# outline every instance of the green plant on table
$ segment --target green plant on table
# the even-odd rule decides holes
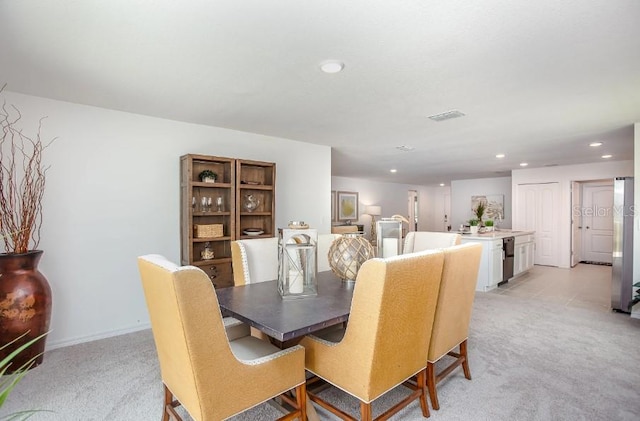
[[[469,221],[469,225],[472,226],[478,226],[479,224],[479,220],[477,219],[470,219]]]
[[[493,227],[494,225],[494,224],[493,220],[488,220],[484,222],[484,226],[487,227]]]
[[[36,342],[44,337],[46,333],[25,343],[16,349],[0,361],[0,408],[3,406],[10,393],[19,382],[23,378],[34,363],[37,356],[33,358],[25,363],[11,374],[4,375],[12,364],[12,360],[20,353]],[[41,410],[27,410],[3,416],[0,420],[24,420]],[[26,331],[24,334],[6,344],[0,346],[0,350],[10,346],[28,334]]]

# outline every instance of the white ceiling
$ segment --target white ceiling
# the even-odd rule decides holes
[[[10,91],[182,121],[223,127],[332,146],[333,175],[429,185],[452,180],[507,175],[524,160],[532,167],[599,162],[603,153],[613,154],[613,160],[633,159],[633,123],[640,122],[640,0],[405,0],[401,1],[359,0],[182,0],[0,0],[0,79]],[[331,75],[319,72],[318,63],[330,58],[345,62],[344,72]],[[463,118],[434,123],[426,116],[456,109],[466,114]],[[604,141],[602,148],[588,148],[589,141]],[[411,153],[395,149],[399,145],[416,147]],[[508,155],[502,160],[495,159],[497,152]]]

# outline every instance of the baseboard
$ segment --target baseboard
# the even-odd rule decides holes
[[[98,340],[122,335],[139,331],[146,330],[151,328],[150,323],[146,323],[144,324],[140,324],[127,328],[120,329],[89,335],[58,341],[51,342],[47,341],[46,346],[46,351],[65,347]]]

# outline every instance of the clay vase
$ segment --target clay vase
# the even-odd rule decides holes
[[[0,361],[21,345],[47,332],[49,328],[52,303],[49,283],[37,267],[43,251],[39,250],[35,250],[22,254],[0,254],[0,347],[28,332],[23,338],[0,351]],[[32,368],[42,363],[46,336],[45,336],[17,355],[7,371],[9,373],[19,369],[25,363],[35,358]]]

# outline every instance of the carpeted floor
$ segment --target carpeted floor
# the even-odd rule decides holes
[[[625,315],[564,306],[557,303],[489,293],[477,293],[469,341],[470,363],[473,380],[468,382],[458,369],[438,386],[441,410],[431,412],[431,420],[639,420],[640,414],[640,320]],[[23,409],[36,408],[53,410],[35,415],[31,420],[153,420],[160,420],[162,391],[154,345],[150,331],[135,333],[51,351],[46,354],[44,364],[27,375],[0,411],[0,416]],[[273,420],[280,414],[268,404],[263,404],[233,420]],[[328,389],[321,393],[356,415],[358,409],[356,400],[335,389]],[[420,408],[415,402],[395,416],[394,420],[422,420]],[[374,416],[388,408],[389,397],[408,392],[402,386],[374,402]],[[319,409],[322,420],[336,419]]]

